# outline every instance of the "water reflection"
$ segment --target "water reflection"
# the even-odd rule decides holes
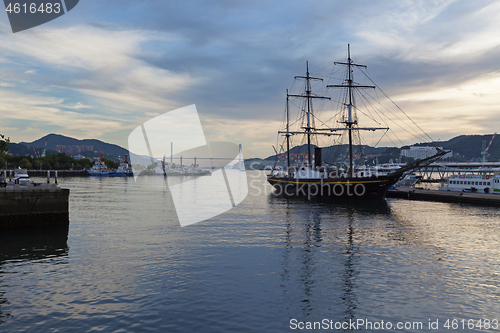
[[[365,220],[380,219],[387,219],[392,212],[385,201],[356,203],[337,203],[313,202],[299,198],[282,198],[271,195],[268,198],[270,212],[284,216],[282,238],[282,288],[288,304],[287,310],[290,318],[300,321],[320,321],[325,318],[337,321],[356,320],[356,312],[359,302],[356,292],[357,288],[356,280],[360,272],[360,253],[364,224]]]
[[[5,296],[7,287],[3,285],[2,278],[4,274],[4,270],[6,266],[15,265],[19,266],[34,261],[43,260],[67,256],[69,249],[67,244],[68,234],[68,225],[59,226],[52,226],[8,229],[1,231],[0,236],[0,325],[13,316],[8,309],[9,303]]]

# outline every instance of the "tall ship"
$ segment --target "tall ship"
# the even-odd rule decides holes
[[[375,168],[364,165],[356,165],[355,160],[360,151],[354,152],[354,139],[361,139],[360,132],[389,131],[389,127],[381,126],[368,127],[358,125],[358,113],[362,113],[372,119],[372,114],[379,111],[369,110],[363,111],[355,104],[355,97],[359,98],[366,107],[366,100],[358,94],[367,89],[376,89],[375,85],[364,85],[354,82],[353,72],[354,68],[366,68],[366,66],[354,63],[350,55],[350,46],[348,46],[347,61],[334,63],[346,69],[340,84],[326,85],[327,88],[341,89],[339,100],[340,110],[333,112],[337,119],[338,127],[329,127],[326,121],[319,119],[313,110],[313,100],[319,100],[326,101],[332,98],[327,96],[321,96],[312,92],[312,87],[323,81],[321,77],[310,76],[308,63],[306,63],[306,76],[296,76],[295,79],[303,80],[305,89],[300,94],[289,94],[287,89],[286,114],[286,123],[285,130],[277,132],[285,137],[286,147],[281,155],[285,158],[286,165],[282,168],[274,169],[267,177],[268,182],[275,188],[275,195],[294,196],[311,198],[316,197],[326,198],[330,200],[343,199],[353,200],[366,199],[383,199],[389,188],[402,178],[416,169],[429,164],[444,156],[446,152],[438,149],[436,154],[430,157],[410,163],[385,172],[380,172]],[[344,161],[340,163],[325,163],[319,143],[318,137],[325,138],[347,138],[347,151],[344,155]],[[302,137],[307,149],[302,160],[291,162],[291,139],[298,136]],[[290,99],[301,100],[298,119],[290,120]],[[375,121],[375,124],[387,124],[387,121]]]

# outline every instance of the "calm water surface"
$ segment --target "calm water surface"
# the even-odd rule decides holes
[[[179,226],[169,193],[163,188],[163,179],[148,177],[136,184],[132,179],[110,178],[62,178],[59,183],[70,190],[70,228],[33,229],[30,233],[11,231],[0,234],[0,332],[292,332],[290,320],[301,322],[318,322],[326,319],[338,322],[361,319],[373,322],[423,322],[423,329],[381,330],[376,331],[473,331],[469,328],[449,330],[443,327],[447,319],[500,319],[500,209],[461,205],[388,199],[385,203],[367,207],[306,202],[273,197],[261,178],[259,190],[253,187],[244,202],[232,210],[215,218],[183,228]],[[429,321],[439,320],[439,330],[428,330]]]

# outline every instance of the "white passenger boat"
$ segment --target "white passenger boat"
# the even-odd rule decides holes
[[[439,187],[440,190],[451,191],[471,192],[488,193],[500,193],[500,174],[496,173],[492,174],[488,173],[481,173],[479,174],[471,174],[451,175],[448,179],[446,183]]]

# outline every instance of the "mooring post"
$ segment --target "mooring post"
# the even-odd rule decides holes
[[[47,183],[50,183],[50,170],[47,170]]]

